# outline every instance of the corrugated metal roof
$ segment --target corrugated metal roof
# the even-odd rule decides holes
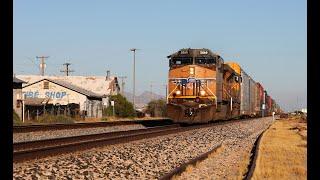
[[[90,97],[93,97],[102,98],[102,95],[97,94],[95,93],[82,88],[71,84],[70,83],[59,80],[48,80],[51,81],[59,85],[63,86],[67,88],[75,91]]]
[[[56,84],[64,87],[79,93],[89,97],[100,98],[104,97],[103,96],[87,90],[77,86],[71,84],[67,82],[61,81],[63,80],[56,80],[45,78],[43,79],[42,79],[38,81],[31,83],[23,87],[27,87],[29,86],[45,80],[49,81]]]
[[[49,100],[48,98],[26,98],[24,102],[26,106],[27,105],[38,106],[42,106],[42,105],[47,103]]]
[[[15,77],[13,77],[13,82],[16,83],[26,83],[26,82],[22,80]]]
[[[107,80],[105,76],[49,76],[29,75],[17,75],[19,78],[27,82],[27,85],[33,83],[42,79],[60,80],[61,81],[66,82],[70,84],[95,93],[101,95],[110,95],[112,91],[112,86],[115,84],[119,89],[118,81],[117,83],[117,78],[112,76],[108,79]]]

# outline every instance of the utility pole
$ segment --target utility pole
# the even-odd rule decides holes
[[[128,78],[126,77],[128,76],[119,76],[117,77],[121,79],[121,94],[124,95],[124,86],[125,84],[124,79]]]
[[[263,92],[263,97],[262,110],[262,117],[266,116],[265,115],[265,105],[266,95],[266,91]]]
[[[166,98],[167,100],[167,96],[168,92],[167,93],[168,88],[166,84],[165,87],[165,92]]]
[[[153,99],[152,87],[152,85],[153,87],[152,82],[150,82],[150,86],[151,96],[151,102]]]
[[[167,101],[167,84],[162,85],[165,87],[165,98]]]
[[[130,49],[130,51],[133,51],[133,106],[135,110],[135,56],[136,50],[139,50],[135,48],[131,48],[133,49]]]
[[[64,64],[65,68],[64,70],[60,70],[60,72],[64,72],[66,76],[70,76],[69,75],[70,72],[74,72],[74,70],[70,70],[69,67],[71,64],[72,63],[64,63],[63,66]]]
[[[36,56],[37,59],[40,59],[40,75],[43,76],[44,76],[45,70],[45,65],[46,65],[45,63],[45,59],[49,58],[49,56]]]
[[[110,75],[111,77],[110,70],[107,70],[107,73],[106,80],[110,80]]]

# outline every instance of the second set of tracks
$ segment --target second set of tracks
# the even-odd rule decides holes
[[[134,130],[113,132],[96,134],[84,135],[42,140],[19,142],[13,144],[13,162],[20,162],[37,158],[41,158],[49,156],[73,152],[92,148],[129,142],[137,140],[178,133],[191,130],[235,122],[241,120],[231,120],[227,121],[221,121],[213,123],[196,125],[188,126],[182,126],[178,124],[174,124],[161,126],[151,127],[144,129],[140,129]]]
[[[134,130],[113,132],[96,134],[84,135],[42,140],[30,141],[14,143],[13,146],[13,162],[19,162],[36,158],[38,158],[65,153],[82,150],[88,149],[101,146],[123,143],[146,138],[159,136],[174,133],[181,130],[180,126],[176,124],[172,125],[169,125],[157,127],[152,127],[145,129],[140,129]]]

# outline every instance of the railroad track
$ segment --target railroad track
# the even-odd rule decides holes
[[[105,127],[117,126],[128,125],[141,124],[147,127],[151,127],[163,125],[168,125],[173,124],[171,120],[169,119],[159,119],[155,120],[144,120],[124,121],[104,122],[83,123],[61,124],[63,123],[57,124],[43,124],[25,125],[21,125],[13,126],[13,133],[23,133],[39,131],[51,131],[55,130],[72,129],[86,128]]]
[[[97,134],[86,135],[67,137],[52,139],[39,140],[35,141],[19,142],[13,144],[13,161],[17,162],[54,155],[87,149],[100,146],[116,144],[128,142],[141,139],[163,135],[171,134],[177,132],[181,127],[176,124],[174,125],[170,125],[158,127],[150,127],[152,128],[134,130],[114,132]]]
[[[172,134],[178,133],[191,130],[209,127],[224,124],[231,123],[244,120],[229,120],[227,121],[221,121],[213,123],[196,125],[188,126],[181,126],[177,124],[156,127],[152,127],[145,129],[140,129],[134,130],[113,132],[97,134],[86,135],[67,137],[52,139],[39,140],[35,141],[18,142],[13,144],[13,162],[18,162],[55,155],[63,154],[92,148],[102,146],[124,143],[133,141],[143,139]]]

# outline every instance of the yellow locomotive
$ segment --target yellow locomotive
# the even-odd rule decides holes
[[[236,64],[225,64],[223,59],[219,55],[212,52],[208,49],[192,49],[182,49],[168,56],[170,63],[170,67],[168,79],[167,111],[170,118],[175,122],[190,123],[201,123],[219,119],[228,119],[240,116],[241,96],[240,85],[242,81],[241,73],[239,67],[237,72]]]

